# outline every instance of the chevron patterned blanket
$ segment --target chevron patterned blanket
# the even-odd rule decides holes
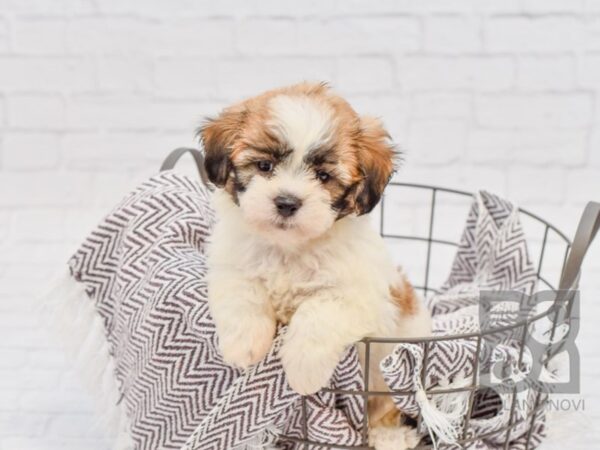
[[[84,285],[103,321],[105,333],[116,368],[115,375],[127,417],[129,430],[136,449],[165,449],[210,450],[272,448],[281,432],[293,437],[300,437],[303,430],[300,424],[302,413],[307,415],[309,437],[318,441],[354,445],[360,443],[363,404],[359,397],[320,393],[308,398],[305,408],[301,408],[300,398],[286,383],[281,363],[276,356],[279,338],[267,357],[248,371],[242,372],[226,365],[217,351],[215,328],[206,303],[206,265],[205,246],[214,218],[210,208],[208,191],[187,177],[170,172],[162,172],[142,184],[125,198],[93,231],[69,261],[72,276]],[[362,388],[362,375],[355,348],[350,348],[340,363],[331,381],[332,388],[355,390]]]
[[[128,431],[136,449],[223,450],[227,449],[294,448],[294,444],[280,442],[281,434],[298,438],[307,433],[310,440],[346,446],[361,445],[364,404],[361,396],[321,392],[303,400],[287,385],[281,364],[276,354],[284,328],[280,329],[272,349],[265,359],[244,373],[226,365],[217,351],[216,334],[206,300],[206,244],[214,219],[209,203],[209,193],[200,184],[174,172],[162,172],[143,183],[126,197],[96,227],[69,261],[72,278],[83,284],[103,323],[106,338],[114,363],[121,404],[128,418]],[[471,328],[476,321],[471,315],[459,313],[473,307],[477,287],[504,288],[532,288],[531,268],[520,226],[512,218],[513,206],[483,193],[474,205],[449,280],[433,303],[439,333],[449,333]],[[471,341],[430,348],[428,371],[427,388],[461,373],[466,376],[473,373],[474,349]],[[390,387],[404,389],[413,383],[415,356],[405,348],[398,347],[381,365]],[[356,349],[350,347],[335,372],[329,387],[350,391],[362,389],[363,380]],[[497,417],[497,397],[479,394],[474,417]],[[400,408],[411,414],[416,412],[414,401],[397,399]],[[474,434],[500,425],[489,421],[469,431]],[[492,438],[474,448],[496,448]],[[500,264],[514,265],[513,270],[501,270]],[[540,427],[534,431],[534,442],[539,441]]]

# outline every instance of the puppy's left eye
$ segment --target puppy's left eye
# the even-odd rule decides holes
[[[258,169],[263,172],[270,172],[273,168],[273,164],[271,161],[265,160],[261,160],[263,161],[259,161],[257,164]]]
[[[330,174],[324,171],[320,170],[316,172],[317,179],[318,178],[321,182],[325,182],[329,180],[330,178]]]

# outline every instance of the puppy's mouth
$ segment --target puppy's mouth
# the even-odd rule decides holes
[[[296,224],[294,222],[291,218],[287,219],[278,217],[274,220],[273,224],[277,229],[282,230],[289,230],[295,228]]]

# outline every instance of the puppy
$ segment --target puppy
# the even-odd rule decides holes
[[[227,363],[243,369],[261,360],[270,348],[278,323],[289,325],[279,354],[290,386],[300,394],[311,394],[325,387],[346,347],[367,336],[402,337],[427,335],[430,327],[427,310],[420,304],[409,283],[395,268],[379,234],[370,227],[368,214],[377,204],[392,174],[395,154],[387,133],[377,119],[359,116],[346,101],[331,92],[325,84],[304,83],[270,91],[225,109],[218,117],[207,121],[199,131],[205,152],[205,168],[209,178],[217,187],[214,200],[218,220],[210,243],[208,284],[209,306],[216,325],[222,356]],[[369,404],[371,427],[396,427],[401,419],[389,397],[380,397]],[[382,390],[386,387],[376,363],[394,346],[372,345],[370,389]]]

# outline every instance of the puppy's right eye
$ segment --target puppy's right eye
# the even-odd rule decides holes
[[[257,164],[258,169],[263,172],[271,172],[273,168],[273,164],[271,161],[263,160],[261,162],[260,160]]]

